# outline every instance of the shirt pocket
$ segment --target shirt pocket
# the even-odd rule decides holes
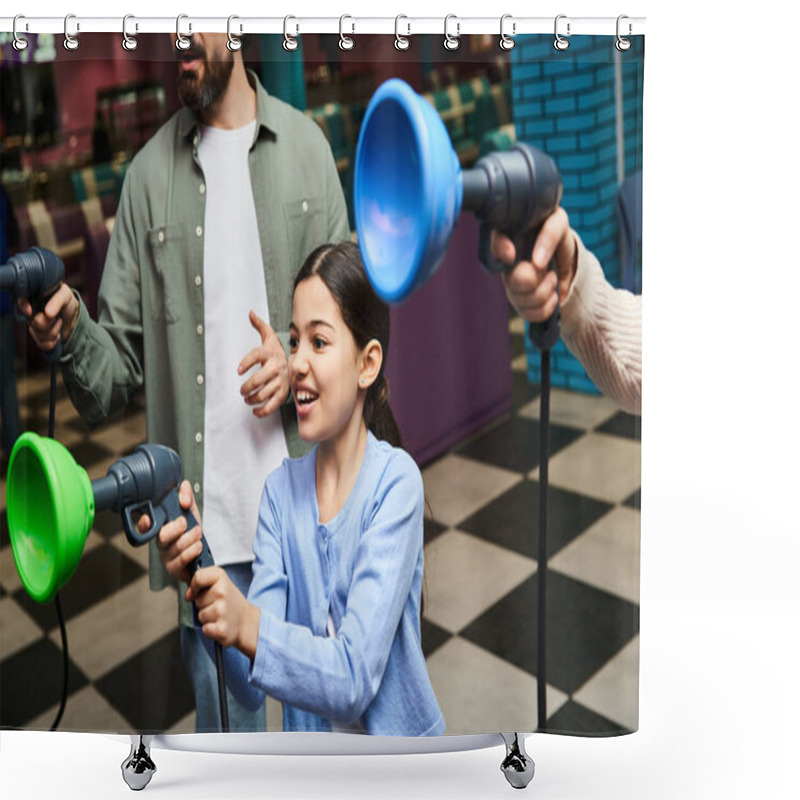
[[[185,254],[185,226],[181,224],[170,224],[156,227],[148,231],[147,238],[152,257],[153,271],[150,282],[149,293],[149,310],[152,318],[172,323],[179,321],[182,315],[182,309],[186,302],[185,271],[183,265]]]
[[[286,201],[284,205],[284,213],[288,242],[288,250],[292,279],[297,273],[307,257],[314,249],[328,241],[327,224],[327,210],[324,196],[309,196],[301,199]]]

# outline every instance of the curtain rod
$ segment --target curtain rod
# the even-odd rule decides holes
[[[560,35],[607,35],[636,36],[645,34],[645,17],[570,17],[566,15],[555,17],[516,17],[509,14],[496,17],[462,17],[452,14],[445,17],[358,17],[347,15],[340,17],[310,17],[300,16],[278,17],[205,17],[182,15],[178,18],[126,16],[125,29],[128,35],[152,33],[176,33],[179,26],[182,35],[189,35],[192,31],[232,33],[236,35],[262,33],[298,35],[303,33],[358,34],[399,34],[406,37],[421,34],[448,34],[452,36],[475,34],[502,34],[509,36],[538,33],[553,33],[557,28]],[[123,17],[90,17],[70,14],[66,17],[0,16],[0,32],[12,33],[15,29],[18,35],[47,33],[64,35],[66,27],[70,36],[86,33],[123,33]]]

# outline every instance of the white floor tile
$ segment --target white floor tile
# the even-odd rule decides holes
[[[458,632],[536,571],[535,561],[471,535],[455,530],[449,530],[438,537],[425,548],[425,618],[453,633]]]
[[[99,678],[176,627],[178,622],[177,600],[175,590],[170,588],[160,592],[149,591],[147,576],[142,576],[110,597],[69,620],[68,627],[70,657],[83,672],[92,680]],[[57,629],[51,633],[51,640],[60,647],[60,635]]]
[[[93,686],[87,686],[68,697],[63,716],[57,730],[68,732],[119,733],[126,734],[131,732],[131,727],[124,717],[111,706]],[[55,719],[60,703],[56,703],[53,707],[42,713],[25,727],[30,729],[49,730]]]
[[[573,699],[581,704],[629,729],[634,730],[638,728],[639,645],[638,635],[573,695]]]
[[[446,720],[446,734],[467,734],[510,731],[522,732],[535,730],[537,723],[537,682],[535,677],[486,651],[456,636],[434,652],[426,663],[436,696]],[[549,685],[547,692],[548,715],[555,713],[567,699],[566,695]]]
[[[601,425],[618,412],[618,408],[609,400],[602,396],[597,396],[571,391],[552,388],[550,399],[550,417],[551,423],[589,430]],[[540,399],[536,398],[520,409],[519,416],[538,420],[540,416]]]
[[[641,447],[639,441],[603,434],[589,433],[549,458],[549,480],[551,485],[612,503],[621,503],[639,488],[641,483]],[[530,474],[533,479],[538,479],[539,467]]]
[[[549,562],[550,568],[583,582],[622,597],[635,604],[639,603],[640,547],[640,511],[626,507],[620,506],[614,508],[558,553]]]
[[[523,478],[519,474],[456,455],[448,455],[423,471],[426,499],[430,508],[433,519],[448,526],[454,526],[486,504],[506,491]]]

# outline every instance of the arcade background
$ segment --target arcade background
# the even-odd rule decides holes
[[[787,349],[793,341],[798,278],[782,232],[792,231],[797,209],[791,189],[800,177],[785,75],[792,74],[790,41],[798,27],[798,12],[769,2],[733,16],[710,12],[700,19],[693,4],[678,1],[665,10],[648,9],[648,65],[645,140],[649,168],[645,191],[649,298],[645,329],[646,364],[642,597],[648,634],[642,638],[641,730],[635,736],[593,741],[562,737],[534,737],[528,745],[538,764],[534,788],[541,797],[636,798],[794,796],[794,722],[800,709],[796,673],[796,627],[800,606],[794,572],[800,554],[792,498],[796,487],[795,383]],[[304,759],[301,781],[297,760],[158,752],[161,788],[167,797],[263,796],[266,787],[282,795],[372,797],[378,792],[397,797],[495,797],[510,790],[496,772],[503,748],[483,752],[407,758]],[[122,789],[117,766],[126,745],[94,736],[2,732],[0,758],[4,789],[33,797],[107,797]],[[759,335],[742,331],[742,320],[751,313],[756,284],[766,300],[768,323]],[[616,16],[618,4],[576,1],[569,7],[572,14]],[[406,6],[407,14],[445,14],[454,10],[436,2]],[[459,5],[459,14],[479,16],[487,10],[472,1]],[[332,13],[306,1],[294,13]],[[45,0],[39,13],[63,14],[61,5]],[[755,364],[761,389],[755,395],[747,387]],[[140,13],[181,13],[161,3]],[[735,171],[744,153],[753,158],[753,169]],[[367,5],[353,2],[350,13],[369,14]],[[743,214],[743,198],[762,197]],[[103,14],[99,4],[84,13]],[[769,283],[777,272],[780,291]],[[764,50],[766,42],[785,46]]]

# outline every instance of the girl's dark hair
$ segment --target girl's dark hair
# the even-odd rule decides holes
[[[341,314],[359,349],[363,349],[371,339],[377,339],[383,349],[383,359],[379,374],[367,392],[364,410],[364,417],[368,428],[376,437],[396,447],[402,447],[400,432],[389,403],[389,388],[385,373],[389,346],[390,326],[389,308],[377,295],[370,284],[360,257],[358,246],[352,242],[346,241],[338,244],[327,244],[319,247],[310,254],[295,278],[294,289],[303,281],[314,276],[320,277],[337,303]]]

